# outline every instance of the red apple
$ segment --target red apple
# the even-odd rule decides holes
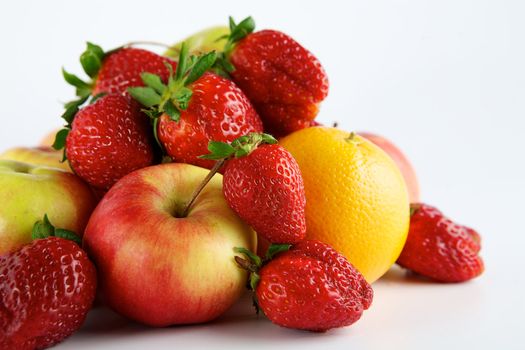
[[[63,151],[58,151],[50,147],[43,146],[39,147],[18,147],[10,149],[0,154],[0,159],[4,159],[17,161],[57,168],[70,172],[72,172],[67,161],[61,162],[63,155]]]
[[[379,147],[384,151],[392,158],[399,168],[405,180],[409,194],[410,203],[416,203],[420,201],[420,194],[418,180],[414,169],[408,159],[399,148],[394,145],[391,141],[381,136],[365,132],[357,132],[360,136],[364,137]]]
[[[84,235],[84,247],[97,266],[101,291],[106,303],[120,314],[147,325],[160,326],[206,322],[218,317],[236,301],[245,289],[247,275],[234,261],[234,247],[243,247],[254,251],[256,247],[256,234],[230,209],[222,193],[222,178],[220,174],[215,175],[197,198],[186,217],[181,216],[192,194],[209,171],[192,165],[171,163],[158,165],[138,170],[122,178],[111,188],[98,205],[89,222]]]
[[[75,175],[61,170],[8,160],[0,160],[0,198],[3,202],[0,206],[0,255],[15,250],[31,241],[31,232],[35,222],[42,219],[45,213],[49,216],[50,221],[58,227],[70,230],[81,236],[88,221],[90,215],[96,205],[96,201],[89,187],[79,178]]]

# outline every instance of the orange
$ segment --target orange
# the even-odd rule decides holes
[[[323,241],[342,253],[364,276],[370,283],[381,277],[391,266],[399,256],[406,240],[409,226],[409,203],[407,189],[402,175],[396,165],[386,153],[372,143],[357,135],[334,128],[320,127],[312,127],[297,131],[281,139],[280,144],[290,152],[298,162],[304,181],[307,204],[306,209],[307,238]]]

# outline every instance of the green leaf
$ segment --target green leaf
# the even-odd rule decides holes
[[[65,146],[66,140],[68,135],[70,131],[71,130],[66,128],[59,130],[56,134],[54,142],[52,146],[55,150],[59,150],[64,148]]]
[[[74,232],[64,229],[57,228],[59,229],[55,229],[54,236],[70,240],[78,244],[79,245],[81,245],[82,241],[80,237],[77,236]]]
[[[90,42],[87,42],[87,50],[88,50],[95,54],[99,59],[101,61],[104,59],[105,55],[105,54],[102,48],[99,46]]]
[[[47,216],[47,214],[45,214],[43,220],[40,220],[36,221],[33,227],[32,232],[32,239],[40,239],[49,237],[54,235],[55,230],[53,226],[50,222]]]
[[[71,105],[70,107],[66,108],[65,112],[60,117],[66,121],[68,125],[71,125],[72,121],[73,121],[74,117],[79,110],[78,106],[76,105]]]
[[[240,253],[244,255],[249,258],[252,263],[253,263],[258,267],[262,266],[262,262],[261,258],[251,251],[250,250],[243,247],[235,247],[234,250],[236,253]]]
[[[162,151],[162,153],[165,153],[164,148],[164,147],[160,141],[158,134],[158,128],[159,118],[157,117],[158,118],[154,118],[152,124],[154,137],[158,145]]]
[[[189,55],[188,45],[184,41],[181,46],[181,49],[177,66],[175,76],[175,80],[179,80],[183,77],[187,70],[187,67]]]
[[[235,152],[235,149],[229,144],[224,142],[214,141],[210,141],[208,145],[208,150],[212,153],[223,158],[229,157],[231,155]]]
[[[131,87],[127,89],[131,96],[145,107],[152,107],[160,104],[161,100],[161,96],[151,87]]]
[[[94,78],[98,73],[102,65],[102,61],[96,53],[88,49],[80,55],[80,62],[85,72],[89,77]]]
[[[235,153],[235,157],[238,158],[240,158],[249,155],[253,149],[253,146],[249,145],[250,144],[246,144],[238,147]]]
[[[235,30],[236,25],[234,20],[232,16],[229,16],[229,26],[231,33],[234,29]]]
[[[283,252],[287,251],[291,248],[291,244],[271,244],[268,249],[266,253],[265,258],[266,260],[270,260],[276,255]]]
[[[271,135],[266,133],[263,133],[261,134],[262,138],[262,142],[269,144],[274,144],[278,143],[278,140]]]
[[[75,87],[78,89],[91,89],[90,85],[79,78],[75,75],[67,72],[66,70],[62,68],[62,72],[63,76],[66,81],[66,82]]]
[[[158,75],[146,72],[145,72],[141,74],[141,78],[145,85],[154,89],[157,93],[162,94],[164,93],[167,87],[164,84],[161,79]]]
[[[258,273],[254,272],[253,271],[250,275],[250,287],[252,291],[255,291],[260,280],[260,276]]]
[[[249,34],[253,32],[255,28],[255,22],[251,16],[250,16],[241,21],[240,23],[236,25],[234,29],[231,30],[230,38],[230,42],[234,43],[237,42],[248,35]]]
[[[185,87],[182,87],[176,91],[174,95],[174,98],[178,107],[182,110],[186,110],[191,99],[193,92],[189,89]]]
[[[164,112],[169,116],[172,121],[174,121],[178,122],[180,119],[180,111],[176,108],[172,102],[168,100],[165,104],[164,107]]]
[[[213,66],[217,58],[217,55],[215,51],[213,51],[206,54],[199,56],[185,81],[185,85],[189,85],[198,79],[208,70]]]

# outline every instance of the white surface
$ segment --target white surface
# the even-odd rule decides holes
[[[483,256],[486,262],[486,274],[473,282],[457,285],[430,284],[405,277],[396,269],[374,285],[375,299],[371,308],[355,326],[325,334],[312,334],[282,329],[252,315],[248,299],[241,302],[221,321],[205,325],[159,329],[148,329],[127,322],[108,312],[95,310],[82,330],[56,348],[63,349],[108,349],[257,348],[392,349],[522,348],[525,283],[521,267],[525,238],[522,220],[525,194],[524,138],[525,126],[525,47],[523,43],[525,3],[521,1],[368,1],[324,2],[246,1],[181,2],[148,0],[119,2],[99,1],[4,1],[0,5],[1,128],[0,149],[18,145],[34,145],[49,130],[60,125],[61,102],[70,99],[73,91],[61,80],[60,69],[62,65],[75,72],[81,72],[77,59],[88,39],[107,48],[138,39],[173,42],[205,26],[224,23],[230,13],[238,19],[250,14],[255,17],[259,28],[275,28],[289,33],[317,55],[328,71],[331,84],[330,96],[323,105],[319,120],[328,123],[338,120],[341,127],[350,130],[367,130],[388,136],[406,152],[418,171],[424,200],[439,207],[453,218],[477,228],[483,236]]]

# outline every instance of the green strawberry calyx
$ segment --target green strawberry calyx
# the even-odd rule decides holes
[[[269,262],[276,256],[281,253],[287,251],[291,248],[291,244],[271,244],[266,253],[264,259],[262,259],[250,250],[242,247],[235,247],[234,252],[244,255],[244,257],[236,255],[234,257],[235,261],[239,267],[249,272],[249,289],[254,292],[255,292],[259,282],[260,280],[260,276],[259,272],[261,268]],[[253,293],[253,304],[258,314],[259,312],[259,307],[255,293]]]
[[[217,56],[214,51],[199,56],[189,55],[188,46],[183,42],[175,73],[170,63],[165,63],[170,73],[167,83],[164,83],[158,75],[147,72],[140,74],[145,87],[132,87],[128,88],[129,94],[147,109],[142,110],[151,118],[156,119],[164,114],[168,115],[172,121],[179,121],[181,113],[187,109],[193,93],[190,85],[200,78],[204,73],[212,67],[215,62]]]
[[[249,133],[249,134],[239,137],[230,143],[215,141],[210,141],[208,145],[209,154],[199,156],[199,158],[204,159],[215,160],[228,159],[233,157],[238,158],[246,156],[255,150],[260,144],[275,144],[278,142],[272,135],[264,133]]]
[[[32,232],[32,240],[40,239],[44,239],[50,237],[59,237],[65,239],[71,240],[81,246],[81,238],[72,231],[60,228],[55,228],[51,223],[46,213],[43,218],[44,219],[36,221],[33,227]]]
[[[255,21],[251,16],[247,17],[237,24],[234,20],[230,15],[229,20],[229,24],[230,34],[219,37],[216,41],[227,39],[223,51],[218,53],[217,61],[214,66],[215,70],[220,75],[228,77],[235,69],[229,59],[229,57],[238,42],[250,34],[255,30]]]
[[[102,65],[102,61],[107,54],[101,47],[88,41],[86,49],[80,56],[80,62],[83,69],[91,80],[87,82],[75,75],[68,72],[62,67],[62,74],[66,82],[76,88],[76,99],[64,104],[65,110],[61,117],[65,122],[64,127],[57,132],[52,147],[57,150],[64,149],[64,155],[62,161],[66,161],[65,150],[65,144],[67,136],[71,129],[74,118],[82,106],[87,103],[93,103],[104,94],[92,96],[92,91],[95,83],[95,79]]]

